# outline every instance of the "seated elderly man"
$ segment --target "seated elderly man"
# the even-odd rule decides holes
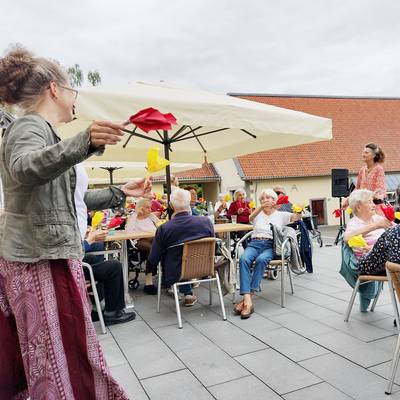
[[[88,230],[86,237],[84,241],[85,255],[83,261],[91,265],[95,279],[101,286],[99,286],[99,296],[104,292],[105,307],[105,311],[103,312],[105,324],[110,325],[128,322],[134,319],[136,315],[134,312],[129,313],[125,313],[125,303],[122,264],[116,260],[109,260],[105,261],[102,255],[96,256],[87,253],[104,250],[104,241],[109,231],[97,229],[98,230]],[[89,272],[84,268],[85,278],[89,280]],[[101,313],[101,310],[96,311]]]
[[[160,226],[157,230],[148,259],[148,263],[155,269],[160,261],[163,269],[164,284],[168,286],[172,285],[178,281],[181,273],[182,251],[182,246],[170,247],[181,243],[207,237],[214,237],[214,229],[209,217],[195,216],[191,215],[191,196],[189,191],[177,188],[171,193],[170,204],[174,212],[173,213],[171,220]],[[192,306],[197,302],[197,298],[192,293],[192,288],[190,284],[179,286],[180,292],[184,294],[184,306]]]
[[[364,189],[360,189],[352,192],[349,198],[349,204],[353,211],[354,217],[348,222],[344,237],[346,244],[354,236],[361,235],[365,239],[366,245],[361,248],[355,247],[353,250],[355,255],[358,259],[358,265],[359,273],[368,275],[385,274],[385,264],[387,260],[396,263],[400,263],[400,226],[394,224],[381,215],[376,214],[373,200],[374,192]]]
[[[250,241],[240,259],[240,291],[243,296],[243,300],[235,306],[234,310],[235,314],[240,315],[242,319],[248,319],[254,311],[252,300],[253,293],[260,290],[260,284],[263,277],[266,265],[273,259],[273,236],[270,223],[280,228],[292,222],[298,221],[301,217],[301,214],[295,214],[287,212],[282,212],[275,210],[277,195],[272,189],[264,189],[259,196],[260,205],[249,215],[249,221],[255,226]],[[251,268],[254,261],[255,263],[253,270]]]

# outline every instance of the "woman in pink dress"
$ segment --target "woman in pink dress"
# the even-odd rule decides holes
[[[384,170],[382,165],[385,159],[385,155],[382,149],[377,145],[373,143],[368,143],[362,151],[362,157],[365,164],[359,171],[356,184],[356,189],[366,189],[372,191],[374,202],[377,206],[377,212],[380,212],[380,203],[381,205],[386,197],[385,175]]]

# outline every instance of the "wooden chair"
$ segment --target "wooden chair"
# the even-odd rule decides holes
[[[183,246],[181,274],[179,281],[172,286],[174,295],[179,328],[182,329],[182,321],[178,293],[178,286],[190,283],[203,282],[209,282],[209,286],[210,306],[212,303],[211,281],[216,281],[222,310],[223,320],[226,320],[226,316],[222,292],[221,285],[219,279],[218,273],[215,269],[215,248],[216,238],[204,238],[180,244],[172,247]],[[161,288],[162,270],[160,264],[158,267],[158,287],[157,312],[160,312]]]
[[[400,328],[398,307],[396,299],[395,293],[396,291],[397,299],[400,299],[400,264],[389,262],[385,264],[390,292],[393,308],[398,330]],[[394,353],[390,372],[389,374],[387,387],[385,393],[387,394],[391,394],[395,376],[397,369],[399,361],[400,355],[400,331],[399,331],[396,345]]]
[[[90,264],[83,262],[82,263],[82,267],[87,269],[89,273],[90,279],[90,288],[88,288],[88,293],[94,297],[95,302],[98,315],[100,323],[102,333],[105,334],[107,333],[101,308],[100,300],[98,294],[96,284],[97,283],[94,277],[93,270]]]
[[[356,296],[360,286],[372,282],[379,282],[380,284],[376,295],[373,301],[370,311],[373,312],[375,308],[378,299],[383,287],[383,283],[388,281],[387,276],[377,275],[359,275],[353,290],[345,315],[344,322],[348,322]]]

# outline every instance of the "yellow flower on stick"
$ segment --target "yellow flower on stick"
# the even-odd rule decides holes
[[[224,201],[227,202],[231,201],[231,199],[232,199],[230,194],[228,193],[227,193],[224,198]]]
[[[91,225],[91,227],[95,229],[100,225],[104,217],[104,213],[100,211],[96,211],[92,218]]]
[[[159,146],[155,145],[147,151],[147,168],[148,172],[153,173],[159,171],[163,169],[170,164],[170,162],[164,158],[160,157],[159,154]]]
[[[395,212],[395,219],[400,220],[400,211],[396,211],[398,212]]]
[[[303,211],[304,207],[304,205],[300,206],[295,204],[293,204],[292,209],[294,213],[301,213]]]
[[[350,216],[353,212],[352,210],[351,207],[347,207],[346,210],[346,211]]]
[[[362,248],[367,246],[367,244],[365,240],[362,235],[356,235],[352,237],[351,237],[348,242],[349,247],[354,248]]]
[[[249,202],[249,207],[252,209],[256,208],[255,207],[255,203],[253,200]]]

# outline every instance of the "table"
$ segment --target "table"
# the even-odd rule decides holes
[[[118,230],[113,232],[113,234],[107,236],[104,242],[115,242],[113,241],[121,242],[121,249],[120,253],[124,279],[124,283],[126,308],[134,308],[130,295],[129,297],[129,287],[128,283],[129,277],[128,250],[127,252],[127,240],[136,240],[146,238],[154,238],[156,232],[127,232],[123,230]],[[253,230],[253,225],[225,223],[224,224],[215,224],[214,229],[215,233],[226,235],[225,239],[229,249],[230,237],[230,232],[249,231]]]

